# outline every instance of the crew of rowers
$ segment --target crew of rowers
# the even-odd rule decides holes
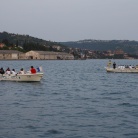
[[[9,74],[7,75],[14,74],[12,75],[21,74],[26,74],[26,73],[22,67],[18,73],[15,71],[15,69],[10,70],[9,66],[6,70],[5,72],[3,68],[0,68],[0,74]],[[27,73],[35,74],[36,72],[36,70],[32,65],[29,72],[28,70]]]

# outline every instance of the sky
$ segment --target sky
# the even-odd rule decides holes
[[[0,32],[6,31],[6,32],[18,34],[28,35],[50,41],[60,42],[75,41],[87,39],[106,40],[134,40],[138,41],[138,0],[0,0]]]

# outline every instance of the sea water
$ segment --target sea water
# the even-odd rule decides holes
[[[8,67],[13,68],[18,72],[22,67],[27,71],[32,66],[36,67],[43,66],[44,76],[41,82],[28,83],[24,82],[12,82],[0,81],[0,138],[90,138],[94,137],[99,138],[138,138],[138,74],[124,73],[107,73],[104,68],[107,64],[108,60],[91,60],[30,60],[0,61],[0,65],[5,69]],[[138,65],[138,60],[113,60],[118,65]]]

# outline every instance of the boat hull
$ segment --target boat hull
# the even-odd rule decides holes
[[[24,74],[10,75],[5,74],[0,76],[0,80],[3,81],[12,81],[27,82],[38,82],[42,79],[43,75],[43,73],[37,73],[35,74]]]
[[[132,68],[133,69],[127,68],[123,69],[117,68],[113,69],[115,68],[106,67],[106,71],[108,72],[119,73],[138,73],[138,69]]]

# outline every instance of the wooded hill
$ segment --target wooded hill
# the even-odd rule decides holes
[[[121,49],[125,52],[129,54],[138,55],[138,41],[120,40],[96,40],[90,39],[77,41],[63,42],[56,42],[48,41],[30,36],[28,35],[24,35],[16,34],[5,32],[0,32],[0,43],[4,43],[7,46],[13,46],[19,47],[17,46],[22,46],[24,51],[35,50],[52,51],[54,51],[54,49],[52,49],[52,46],[56,45],[61,47],[67,50],[64,51],[68,51],[68,49],[69,47],[74,48],[84,49],[98,51],[104,51],[111,50],[113,51],[117,49]]]
[[[76,48],[85,49],[97,51],[103,51],[112,50],[121,49],[125,52],[131,54],[137,54],[138,56],[138,41],[121,40],[94,40],[91,39],[87,40],[74,41],[66,42],[61,42],[61,44],[63,44],[69,47]]]
[[[0,43],[4,43],[8,48],[8,46],[13,47],[11,46],[15,47],[14,46],[18,47],[19,46],[23,47],[24,51],[35,50],[51,51],[51,47],[55,45],[62,46],[60,47],[65,47],[64,45],[56,42],[48,41],[41,39],[33,37],[28,35],[24,35],[16,34],[5,32],[0,32]]]

